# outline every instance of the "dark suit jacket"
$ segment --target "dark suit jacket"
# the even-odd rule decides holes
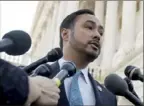
[[[88,75],[90,80],[92,84],[92,88],[93,86],[95,96],[96,102],[95,106],[117,106],[117,103],[116,96],[114,95],[109,91],[102,85],[95,80],[93,78],[90,74],[90,72]],[[66,94],[64,85],[63,83],[60,87],[60,92],[61,90],[60,94],[60,98],[58,104],[58,106],[69,106],[69,104]],[[52,75],[49,77],[52,78],[60,71],[60,68],[58,62],[56,62],[52,64],[51,67],[51,68],[53,71]],[[102,91],[98,90],[97,86],[100,86],[102,89]]]

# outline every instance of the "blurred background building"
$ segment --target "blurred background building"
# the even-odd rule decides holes
[[[4,34],[10,32],[8,31],[17,30],[22,30],[30,34],[31,27],[33,23],[32,21],[35,15],[35,13],[38,1],[0,1],[0,38],[2,38]],[[31,48],[26,54],[19,56],[12,56],[8,55],[5,53],[0,53],[0,57],[13,63],[19,65],[26,65],[30,63],[31,63],[31,57],[29,55]]]
[[[37,7],[34,20],[32,26],[32,28],[30,33],[32,38],[32,46],[30,51],[25,55],[17,58],[20,60],[15,60],[15,63],[26,65],[46,55],[52,48],[59,47],[59,28],[60,24],[65,17],[69,14],[79,9],[86,8],[91,10],[95,12],[96,16],[100,21],[105,28],[104,41],[102,47],[102,51],[99,57],[94,62],[89,65],[89,70],[97,80],[103,81],[105,76],[110,73],[116,73],[123,77],[124,77],[124,71],[125,67],[129,65],[133,65],[139,68],[143,71],[143,1],[138,0],[134,1],[102,1],[89,0],[85,1],[39,1]],[[143,101],[143,87],[142,83],[138,82],[139,81],[134,81],[135,89]],[[121,97],[119,100],[119,104],[131,104],[128,101]],[[10,58],[16,58],[15,56]]]

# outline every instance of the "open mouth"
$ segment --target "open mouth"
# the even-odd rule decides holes
[[[99,48],[94,44],[91,44],[91,47],[96,50]]]
[[[100,49],[100,45],[99,41],[93,40],[88,43],[90,44],[92,49],[97,51],[98,50]]]
[[[95,50],[98,50],[99,49],[99,45],[96,43],[90,43],[92,48]]]

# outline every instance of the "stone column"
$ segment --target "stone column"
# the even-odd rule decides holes
[[[96,17],[100,20],[101,24],[104,25],[104,1],[95,1],[95,13]]]
[[[129,48],[133,47],[134,45],[136,33],[135,27],[136,29],[135,25],[137,24],[135,24],[136,12],[136,1],[123,1],[123,5],[122,16],[122,26],[121,39],[120,48],[128,49]]]
[[[53,8],[52,15],[53,13],[52,18],[50,21],[51,21],[49,25],[48,27],[47,25],[47,35],[50,35],[46,37],[48,38],[46,39],[49,39],[50,44],[48,48],[50,51],[52,48],[56,48],[54,47],[53,46],[55,38],[56,35],[55,35],[57,24],[57,19],[59,12],[60,1],[52,1],[54,2],[53,5],[54,5]]]
[[[80,1],[79,5],[79,9],[89,9],[93,11],[94,11],[95,7],[95,0],[87,0],[85,1]]]
[[[143,30],[143,1],[140,1],[140,21],[141,25],[140,30]]]
[[[60,34],[60,29],[59,31],[60,25],[61,23],[66,16],[71,13],[79,9],[78,8],[79,1],[60,1],[59,11],[58,11],[56,23],[57,23],[54,36],[54,40],[53,47],[58,47],[59,46]]]
[[[115,37],[117,34],[118,26],[117,17],[118,5],[118,1],[107,1],[106,19],[105,22],[105,31],[103,43],[102,58],[101,65],[102,71],[105,71],[110,69],[112,64],[112,59],[114,55],[115,51]]]
[[[143,1],[140,1],[139,4],[139,10],[136,15],[136,25],[137,23],[136,30],[136,34],[138,34],[142,29],[143,31]]]
[[[135,46],[136,30],[136,1],[123,1],[122,16],[122,26],[121,33],[120,37],[121,36],[119,49],[117,53],[115,55],[113,59],[112,66],[114,68],[118,67],[124,60],[129,54],[126,53],[133,51],[134,51],[135,47],[133,46]]]
[[[55,35],[52,36],[54,36],[53,41],[52,47],[56,47],[59,46],[59,30],[60,24],[64,16],[67,4],[67,1],[60,1],[59,8],[58,7],[58,12],[56,22]],[[64,9],[64,7],[65,7],[65,8]]]
[[[67,1],[67,6],[65,14],[65,16],[69,15],[69,14],[78,10],[79,2],[80,1]]]
[[[99,20],[104,27],[104,2],[106,1],[95,1],[95,12],[94,10],[95,14],[95,15]],[[99,67],[102,57],[102,52],[101,52],[97,59],[92,63],[94,63],[94,67],[97,68],[95,66],[98,65]]]
[[[57,0],[56,2],[52,1],[45,1],[44,8],[42,12],[42,18],[38,21],[41,22],[41,27],[39,26],[40,27],[40,31],[37,39],[37,46],[35,51],[35,55],[32,55],[40,58],[41,58],[41,57],[46,55],[50,50],[52,46],[52,42],[53,34],[52,30],[53,30],[55,24],[53,20],[54,20],[54,14],[56,10],[55,5],[57,5]]]

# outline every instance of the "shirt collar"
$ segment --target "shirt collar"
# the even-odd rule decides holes
[[[87,67],[83,69],[80,69],[80,70],[82,73],[87,84],[89,80],[88,79],[88,67]],[[61,69],[63,63],[68,61],[64,60],[64,58],[62,58],[58,60],[58,62],[60,66]]]

